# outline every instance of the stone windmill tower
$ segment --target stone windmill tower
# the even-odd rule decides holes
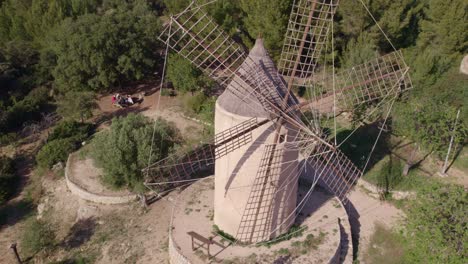
[[[270,240],[288,231],[295,219],[298,207],[297,194],[298,181],[304,168],[301,164],[307,163],[313,170],[308,174],[315,182],[319,180],[335,195],[344,202],[348,193],[362,173],[339,149],[338,145],[321,128],[322,121],[328,116],[334,118],[341,112],[372,104],[377,105],[396,99],[402,92],[412,88],[407,66],[398,50],[332,76],[334,86],[325,80],[319,86],[313,77],[338,4],[338,0],[296,0],[293,7],[281,57],[277,68],[259,38],[248,54],[241,45],[229,38],[203,10],[202,6],[191,5],[181,13],[172,17],[160,38],[173,50],[190,61],[226,90],[217,100],[215,116],[215,135],[213,140],[188,151],[177,153],[146,168],[147,177],[146,185],[157,193],[197,179],[199,170],[215,168],[214,222],[224,231],[243,243],[253,243]],[[307,87],[313,91],[310,99],[299,101],[292,92],[294,87]],[[307,122],[303,117],[306,110],[313,115]]]

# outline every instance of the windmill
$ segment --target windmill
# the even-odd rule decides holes
[[[215,135],[212,140],[185,152],[178,152],[145,168],[147,186],[156,192],[162,191],[192,182],[200,170],[210,168],[215,170],[215,190],[214,221],[224,232],[234,235],[237,240],[246,243],[254,243],[269,240],[287,232],[294,222],[298,207],[306,197],[298,203],[297,198],[298,181],[306,163],[311,170],[307,174],[315,183],[319,180],[337,197],[345,203],[346,197],[363,172],[339,150],[339,144],[322,131],[321,122],[327,115],[334,119],[341,112],[352,110],[372,103],[378,107],[392,101],[402,93],[412,87],[408,72],[408,68],[400,51],[396,51],[335,74],[318,85],[315,77],[317,65],[326,43],[339,0],[295,0],[290,17],[282,53],[277,68],[259,38],[249,53],[239,44],[229,38],[200,6],[192,4],[179,14],[173,16],[159,37],[167,46],[191,62],[226,90],[217,100],[215,116]],[[308,100],[298,100],[292,91],[298,87],[306,87],[314,91]],[[305,111],[313,113],[310,123],[302,118]]]

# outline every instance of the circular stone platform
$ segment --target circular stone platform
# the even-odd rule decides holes
[[[177,199],[173,214],[172,227],[169,238],[169,252],[172,264],[187,263],[199,264],[212,262],[217,263],[285,263],[352,263],[351,235],[346,212],[338,200],[320,188],[316,187],[308,201],[297,218],[295,230],[303,230],[291,239],[269,244],[244,246],[234,244],[214,231],[213,212],[214,177],[209,177],[195,183],[177,195]],[[192,249],[192,239],[189,232],[195,237],[206,239],[212,238],[213,243],[210,247],[210,254],[212,258],[208,257],[207,250],[202,248]],[[300,184],[298,202],[307,193],[309,186]]]
[[[65,174],[67,186],[71,192],[81,198],[81,199],[97,203],[106,204],[121,204],[130,202],[136,200],[136,195],[126,190],[112,190],[108,188],[101,183],[100,178],[103,173],[101,169],[94,166],[93,160],[89,158],[83,159],[79,158],[76,153],[72,153],[68,158],[65,170]]]

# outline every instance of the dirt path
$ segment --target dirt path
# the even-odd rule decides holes
[[[374,232],[376,223],[381,223],[387,227],[393,227],[398,221],[404,217],[404,213],[399,209],[387,202],[376,199],[367,195],[363,189],[357,186],[349,195],[349,201],[345,207],[348,213],[353,235],[353,250],[358,252],[360,263],[365,263],[362,258],[363,254],[369,246],[369,241],[370,237]]]
[[[163,96],[158,100],[160,93],[159,91],[150,90],[144,98],[143,102],[123,109],[117,108],[111,104],[112,95],[101,96],[98,101],[98,109],[96,113],[99,117],[95,120],[102,125],[99,127],[105,127],[109,125],[110,121],[113,117],[124,116],[130,113],[140,113],[153,119],[160,118],[173,123],[180,131],[185,138],[194,138],[194,135],[201,134],[203,133],[203,124],[195,121],[186,117],[183,113],[181,98],[177,97]]]
[[[74,255],[93,256],[98,263],[165,263],[167,258],[167,233],[171,208],[170,204],[163,200],[156,202],[145,212],[135,204],[122,206],[107,206],[88,203],[74,196],[66,187],[64,179],[50,179],[46,178],[41,179],[44,192],[40,199],[40,203],[38,207],[39,215],[51,221],[57,230],[57,242],[52,259],[48,258],[47,263],[53,260],[65,260]],[[0,208],[0,263],[14,263],[13,255],[10,251],[9,246],[12,242],[19,242],[24,226],[24,219],[36,212],[36,208],[24,200],[25,194],[24,188],[30,181],[32,173],[34,154],[41,141],[47,137],[47,131],[42,131],[39,135],[16,148],[9,147],[0,149],[0,153],[7,154],[11,156],[20,155],[25,157],[21,161],[19,172],[22,179],[22,185],[18,194],[5,205]],[[157,108],[155,104],[158,93],[150,93],[142,103],[125,109],[118,109],[111,106],[111,96],[102,96],[98,102],[99,108],[97,112],[98,116],[95,120],[105,127],[112,117],[125,115],[131,112],[141,113],[150,117],[161,117],[173,123],[181,130],[182,134],[193,135],[202,130],[202,125],[186,118],[180,112],[180,100],[169,97],[164,97]],[[46,260],[41,256],[36,256],[35,261]],[[21,244],[17,244],[21,254]]]

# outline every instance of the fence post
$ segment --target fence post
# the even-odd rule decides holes
[[[457,113],[456,119],[454,125],[452,132],[452,135],[449,146],[446,158],[441,172],[442,175],[445,175],[446,171],[447,171],[448,161],[452,147],[454,138],[455,137],[456,129],[457,124],[460,112],[460,108]]]

